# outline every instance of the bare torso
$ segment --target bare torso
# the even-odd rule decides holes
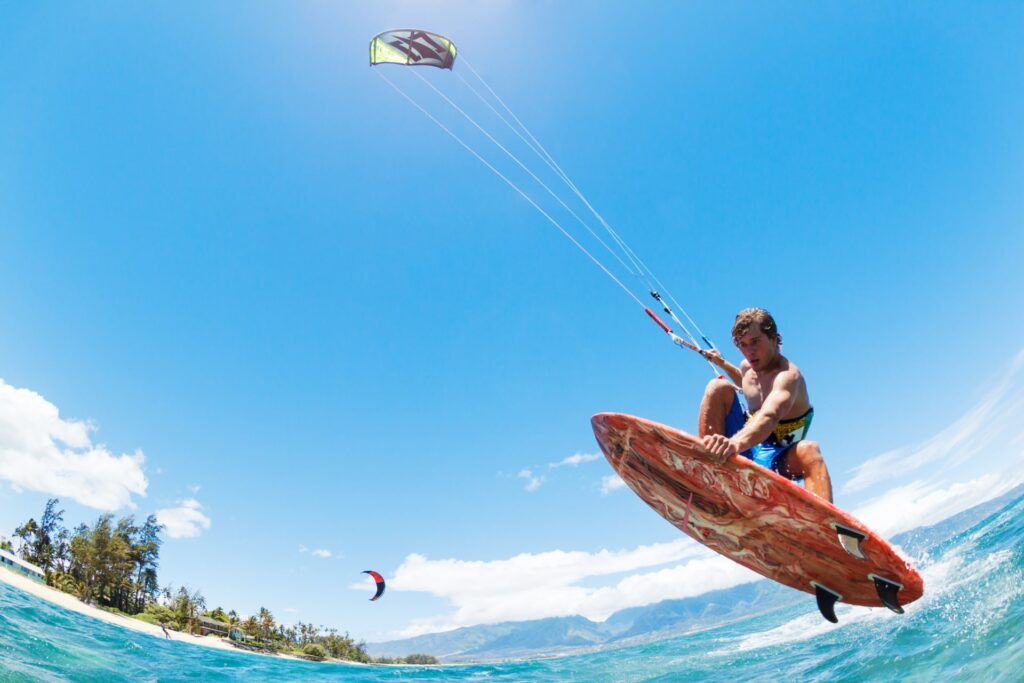
[[[778,362],[759,372],[752,369],[746,361],[741,364],[740,369],[742,376],[742,389],[751,413],[757,412],[778,381],[785,376],[793,380],[792,387],[793,399],[791,407],[785,414],[780,416],[780,421],[802,417],[811,407],[805,381],[798,367],[783,356],[779,355]]]

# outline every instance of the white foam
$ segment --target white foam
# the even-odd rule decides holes
[[[921,572],[927,590],[920,600],[905,606],[905,615],[898,615],[886,609],[844,605],[837,605],[838,625],[825,621],[817,610],[807,612],[776,627],[747,635],[729,643],[727,647],[712,653],[722,655],[784,645],[808,640],[830,632],[857,624],[890,619],[905,619],[936,604],[946,605],[950,593],[966,585],[979,582],[1013,558],[1009,550],[999,551],[967,563],[960,549],[952,549],[945,556],[922,567]],[[997,591],[991,594],[982,611],[994,611],[1003,607],[1024,590],[1019,585],[1015,591]]]
[[[885,609],[854,606],[844,606],[837,609],[838,624],[833,624],[825,620],[817,610],[806,613],[772,629],[748,635],[743,637],[718,654],[725,654],[738,651],[747,651],[789,644],[808,640],[832,631],[838,630],[859,623],[887,618],[895,615]]]

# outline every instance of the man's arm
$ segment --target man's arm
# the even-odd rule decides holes
[[[796,395],[794,390],[797,379],[795,374],[787,372],[781,374],[777,377],[772,390],[760,408],[730,440],[740,453],[763,441],[771,434],[782,416],[792,408]]]
[[[733,384],[737,386],[742,386],[742,374],[741,370],[724,359],[720,353],[716,349],[701,350],[701,355],[714,365],[722,369]]]
[[[709,434],[702,439],[704,447],[715,462],[722,463],[729,457],[737,454],[765,440],[775,427],[781,416],[791,409],[796,395],[795,386],[798,379],[795,373],[782,373],[776,378],[771,391],[761,407],[733,437],[728,438],[720,434]]]

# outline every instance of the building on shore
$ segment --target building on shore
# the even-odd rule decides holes
[[[41,568],[22,559],[7,550],[0,549],[0,564],[9,569],[25,575],[35,580],[45,584],[45,573]]]
[[[200,616],[197,620],[197,625],[200,635],[215,635],[223,637],[229,637],[231,628],[229,624],[219,620],[204,616]]]

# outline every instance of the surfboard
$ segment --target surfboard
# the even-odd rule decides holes
[[[791,481],[738,455],[719,465],[712,462],[696,437],[671,427],[645,419],[617,413],[599,413],[591,421],[597,441],[610,464],[634,493],[674,526],[707,547],[772,580],[815,595],[823,617],[836,623],[834,607],[837,602],[874,607],[883,606],[902,614],[904,605],[920,598],[924,589],[922,578],[909,562],[900,557],[889,543],[852,516]]]

